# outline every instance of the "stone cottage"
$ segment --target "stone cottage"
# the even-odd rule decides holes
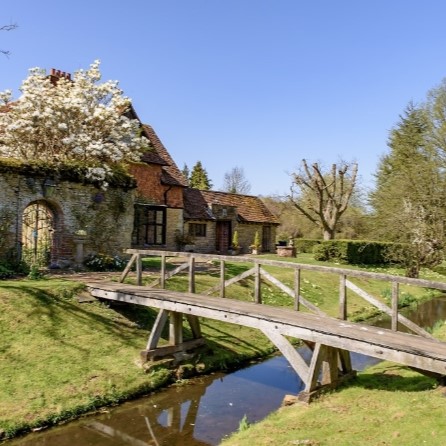
[[[188,187],[187,182],[151,126],[145,124],[143,128],[152,148],[144,154],[140,162],[129,165],[128,170],[135,180],[128,178],[126,184],[113,184],[105,191],[67,172],[55,172],[38,167],[18,168],[14,163],[4,162],[0,164],[0,256],[15,259],[23,258],[40,264],[63,267],[80,262],[82,256],[98,253],[118,256],[127,248],[178,250],[184,248],[197,252],[226,254],[231,246],[234,230],[238,232],[241,252],[247,253],[257,230],[261,238],[262,252],[274,252],[277,226],[279,222],[258,197],[213,191],[202,191]],[[184,246],[188,238],[189,245]]]
[[[205,253],[217,252],[226,255],[231,247],[234,232],[237,231],[241,253],[248,253],[253,242],[257,231],[260,237],[262,252],[275,252],[276,229],[279,224],[278,220],[268,209],[259,197],[254,196],[202,190],[187,188],[184,192],[184,230],[193,240],[192,250]]]

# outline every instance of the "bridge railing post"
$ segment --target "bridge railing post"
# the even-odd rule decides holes
[[[392,285],[392,315],[391,328],[394,332],[398,330],[398,311],[399,289],[399,283],[397,282],[393,282]]]
[[[195,258],[192,254],[189,259],[189,286],[188,291],[191,293],[195,293]]]
[[[225,262],[226,261],[222,260],[220,262],[220,296],[221,298],[225,298]]]
[[[341,276],[340,274],[339,295],[339,319],[344,320],[346,320],[347,316],[347,289],[346,284],[347,276],[343,274]]]
[[[163,254],[161,256],[161,262],[160,281],[160,285],[161,289],[165,289],[166,275],[166,256],[167,255]]]
[[[254,298],[256,303],[260,304],[262,303],[261,288],[261,276],[260,265],[259,263],[255,263],[255,273]]]
[[[294,280],[294,289],[295,293],[294,308],[297,311],[301,310],[300,309],[300,297],[301,277],[301,269],[295,269]]]
[[[137,254],[136,263],[136,269],[137,281],[137,285],[140,286],[142,285],[142,257],[141,253],[139,253]]]

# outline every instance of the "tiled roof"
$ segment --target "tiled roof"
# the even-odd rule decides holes
[[[163,166],[162,184],[187,187],[187,181],[182,173],[179,169],[162,143],[153,129],[150,125],[144,124],[143,129],[146,136],[150,141],[150,144],[153,150],[148,151],[142,156],[141,161],[154,164],[159,164]]]
[[[208,191],[189,188],[183,190],[184,210],[184,216],[186,219],[207,220],[214,220],[215,218],[212,214],[211,205],[229,206],[237,208],[238,221],[248,223],[258,223],[279,224],[277,217],[269,211],[261,199],[255,196],[234,194],[216,191]]]

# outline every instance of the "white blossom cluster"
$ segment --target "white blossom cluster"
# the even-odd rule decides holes
[[[99,68],[100,62],[95,60],[88,70],[78,70],[71,80],[61,76],[54,84],[41,68],[30,69],[28,78],[24,80],[20,89],[21,97],[12,103],[11,90],[0,92],[0,157],[8,157],[26,160],[42,160],[57,163],[75,160],[93,167],[88,170],[92,178],[106,177],[107,171],[104,166],[123,161],[138,161],[142,152],[148,145],[148,140],[140,135],[140,124],[138,120],[129,118],[124,114],[130,108],[130,99],[124,96],[116,80],[100,83],[101,75]],[[94,170],[94,166],[103,166],[98,170]]]

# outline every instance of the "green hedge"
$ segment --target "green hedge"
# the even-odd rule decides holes
[[[313,252],[315,260],[324,261],[334,261],[346,264],[387,264],[392,262],[389,256],[389,248],[394,244],[387,242],[364,241],[348,240],[325,240],[314,246]]]
[[[323,240],[311,239],[297,238],[299,239],[294,239],[294,245],[296,248],[297,252],[306,253],[313,253],[314,247],[320,244]]]

